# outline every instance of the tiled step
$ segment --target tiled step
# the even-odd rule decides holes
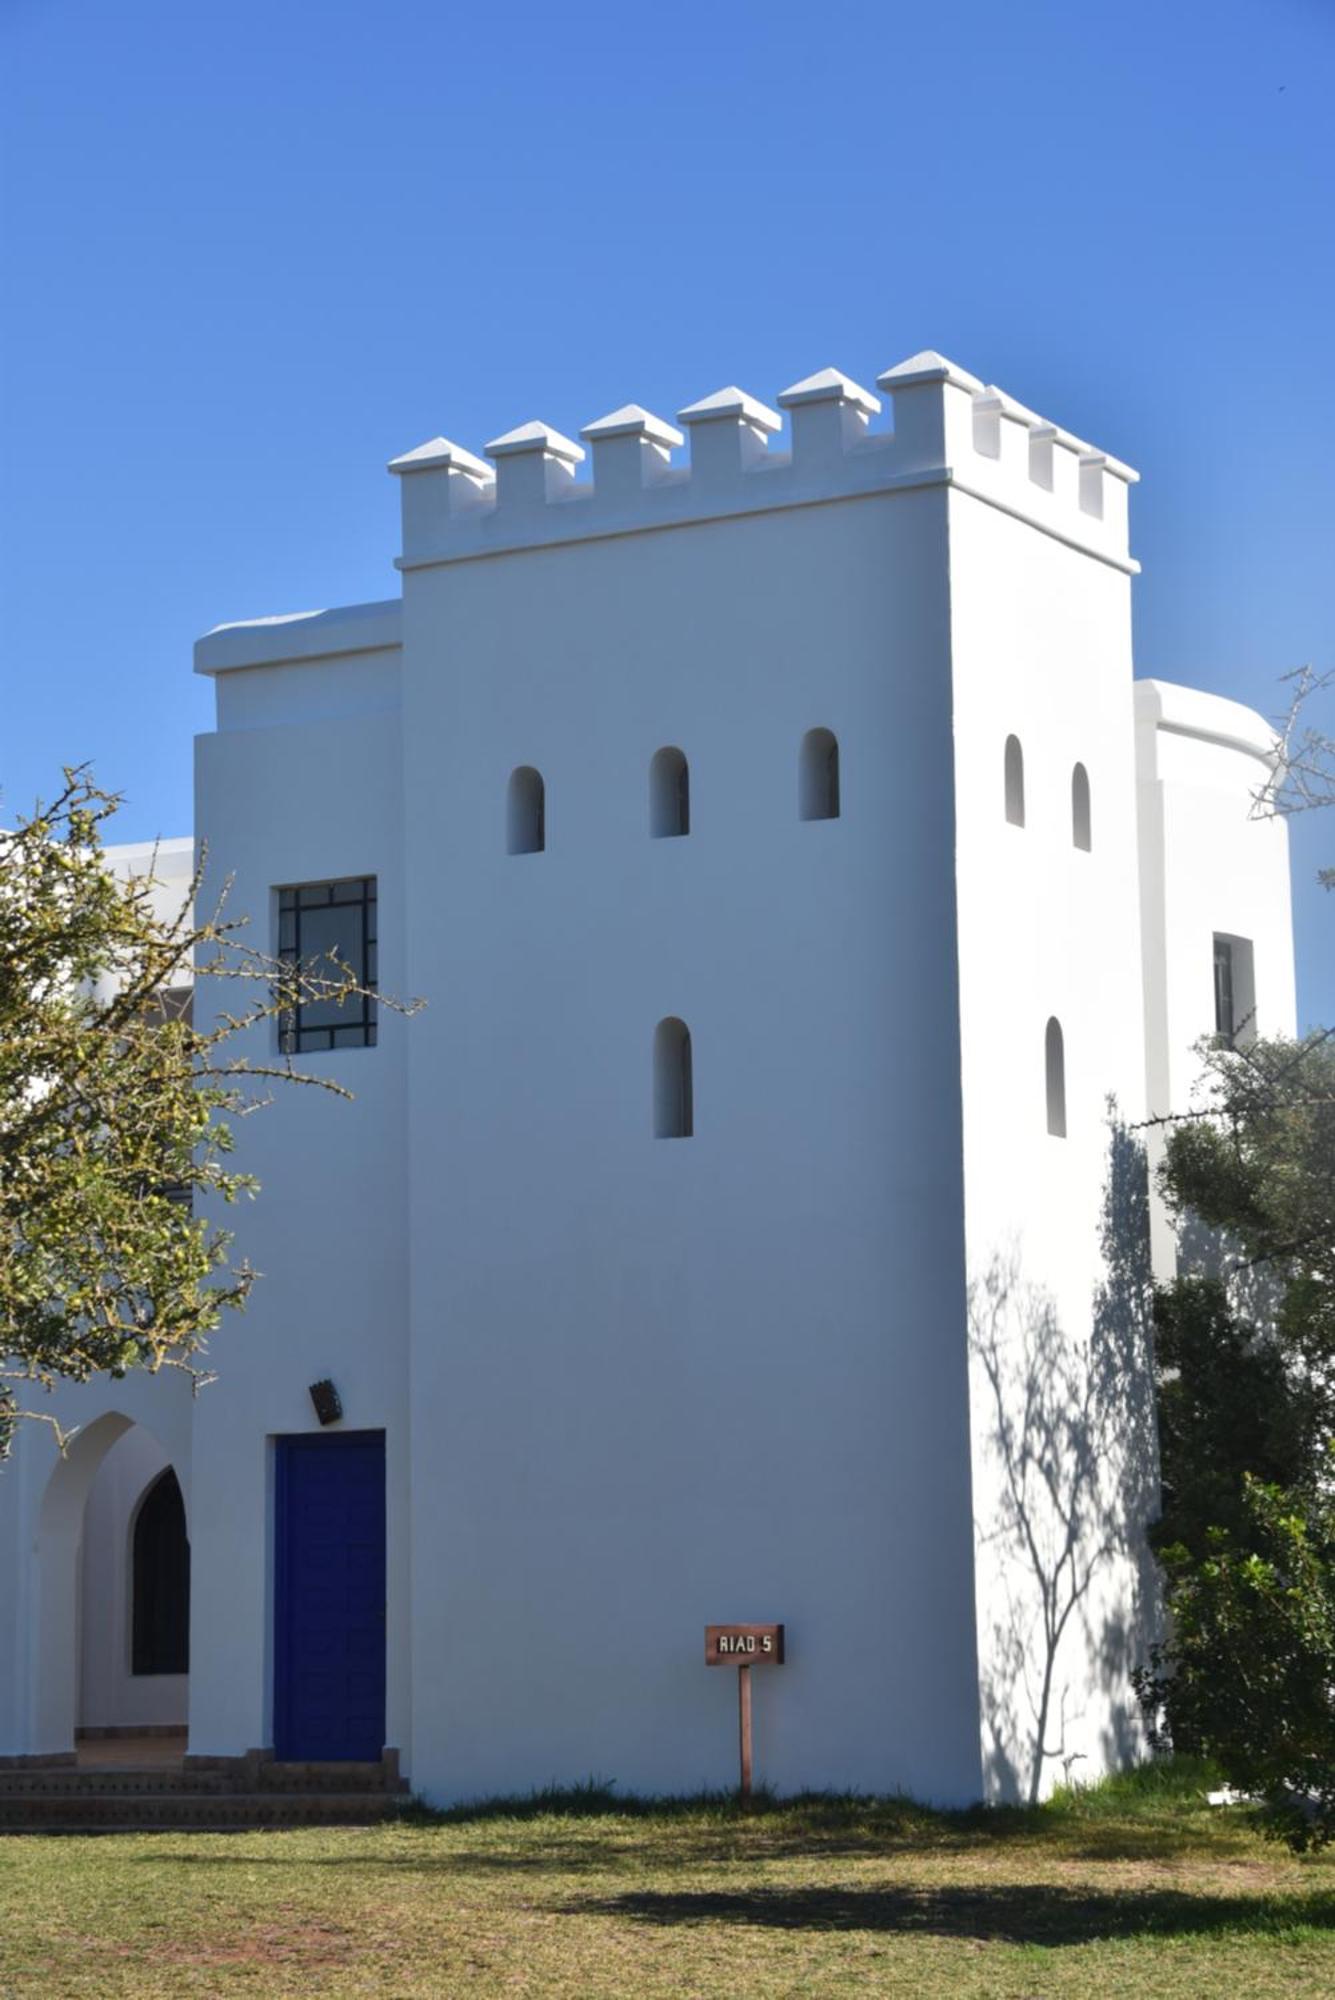
[[[78,1767],[0,1771],[0,1802],[14,1798],[171,1795],[206,1795],[219,1796],[270,1793],[280,1797],[294,1795],[401,1795],[408,1787],[382,1765],[332,1764],[324,1765],[259,1764],[240,1768],[194,1769],[169,1766],[143,1769]]]
[[[185,1794],[220,1795],[256,1789],[252,1783],[240,1782],[224,1772],[187,1773],[179,1769],[105,1769],[81,1768],[0,1771],[0,1807],[12,1800],[26,1798],[125,1797]]]
[[[262,1762],[258,1766],[255,1790],[293,1792],[401,1792],[407,1790],[406,1783],[397,1776],[397,1762],[392,1766],[378,1760],[374,1762],[283,1763]]]
[[[380,1791],[259,1792],[239,1793],[159,1790],[140,1794],[98,1793],[17,1796],[0,1793],[0,1832],[83,1832],[175,1830],[241,1830],[257,1827],[290,1827],[304,1825],[366,1824],[387,1818],[402,1806],[402,1798]]]

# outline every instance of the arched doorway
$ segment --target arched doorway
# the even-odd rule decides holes
[[[107,1412],[79,1431],[49,1474],[38,1519],[35,1614],[31,1626],[32,1747],[40,1754],[71,1752],[79,1727],[102,1734],[186,1726],[188,1682],[179,1638],[188,1630],[188,1547],[183,1490],[164,1447],[151,1431],[121,1412]],[[157,1659],[157,1669],[136,1673],[136,1542],[139,1546],[144,1649],[139,1660]],[[143,1532],[139,1523],[154,1493]]]

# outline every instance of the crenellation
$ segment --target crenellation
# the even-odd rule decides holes
[[[447,535],[453,520],[485,510],[494,501],[494,479],[489,465],[441,435],[390,461],[387,469],[401,479],[403,553],[406,559],[428,554]]]
[[[1104,469],[1107,461],[1101,454],[1085,453],[1079,456],[1079,504],[1081,511],[1094,518],[1101,520],[1104,514]]]
[[[892,421],[881,422],[881,399],[835,367],[824,368],[781,391],[775,410],[733,384],[679,410],[679,428],[636,403],[625,404],[580,429],[592,452],[592,478],[575,479],[585,448],[543,422],[526,423],[485,447],[496,469],[441,437],[390,462],[403,481],[404,537],[399,567],[462,559],[536,541],[672,525],[711,515],[864,494],[937,481],[955,485],[1121,567],[1133,569],[1127,550],[1127,486],[1135,471],[928,349],[897,364],[876,378],[892,404]],[[786,415],[791,429],[791,449],[778,442]],[[673,465],[688,432],[689,460]]]
[[[1052,425],[1039,423],[1030,429],[1028,436],[1028,475],[1032,483],[1048,492],[1054,491],[1054,443],[1057,435],[1056,428]]]
[[[575,481],[575,467],[587,457],[583,447],[555,429],[537,420],[520,426],[487,444],[484,451],[496,462],[496,510],[529,510],[570,497]]]
[[[1002,447],[1002,405],[1000,396],[994,391],[989,390],[973,399],[973,444],[975,451],[986,457],[1000,458]]]
[[[782,416],[735,386],[729,386],[678,411],[678,420],[690,431],[692,479],[705,489],[735,486],[746,472],[755,469],[768,453],[768,435],[782,429]]]
[[[973,457],[973,397],[983,391],[983,383],[934,351],[922,351],[879,375],[876,381],[892,398],[896,471],[950,468]]]
[[[592,444],[594,489],[604,501],[637,495],[646,488],[668,483],[672,476],[671,451],[685,443],[683,432],[634,403],[625,405],[581,429],[580,435]]]
[[[826,466],[866,443],[871,417],[881,412],[881,401],[837,369],[825,368],[782,391],[777,400],[781,408],[788,410],[792,429],[792,461],[800,470]]]

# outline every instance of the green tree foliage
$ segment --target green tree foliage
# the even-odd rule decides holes
[[[1162,1650],[1153,1676],[1142,1676],[1167,1711],[1174,1744],[1197,1744],[1220,1764],[1233,1788],[1264,1800],[1270,1828],[1299,1850],[1326,1843],[1335,1831],[1335,1510],[1325,1495],[1268,1485],[1244,1475],[1231,1528],[1207,1528],[1200,1551],[1179,1542],[1162,1551],[1174,1624],[1171,1646]]]
[[[26,1402],[22,1391],[134,1369],[179,1368],[200,1380],[207,1337],[228,1310],[243,1307],[256,1273],[231,1259],[231,1234],[193,1209],[196,1192],[228,1205],[255,1192],[256,1182],[230,1165],[234,1119],[265,1101],[275,1079],[340,1090],[278,1058],[257,1061],[238,1037],[300,1003],[349,997],[361,991],[349,968],[333,960],[293,968],[253,948],[221,904],[202,920],[197,914],[198,877],[177,909],[163,916],[161,885],[114,874],[103,857],[103,829],[119,803],[74,769],[53,804],[0,834],[0,1455]]]
[[[1171,1617],[1171,1637],[1139,1679],[1142,1698],[1176,1746],[1214,1756],[1234,1786],[1265,1799],[1273,1825],[1299,1847],[1335,1837],[1335,1212],[1335,1043],[1325,1031],[1300,1042],[1259,1041],[1244,1049],[1214,1048],[1206,1054],[1208,1089],[1200,1114],[1171,1125],[1160,1179],[1187,1243],[1207,1267],[1159,1291],[1156,1305],[1164,1505],[1157,1538]]]

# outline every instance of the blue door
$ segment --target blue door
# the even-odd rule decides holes
[[[277,1440],[275,1607],[275,1756],[288,1761],[380,1759],[385,1738],[385,1455],[383,1431],[285,1436]]]

